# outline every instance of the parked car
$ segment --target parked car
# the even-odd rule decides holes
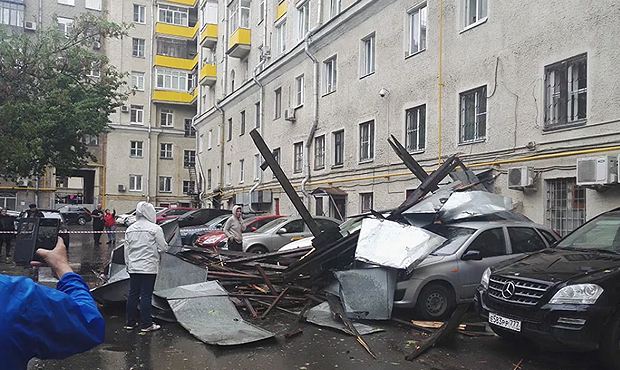
[[[340,232],[344,238],[345,237],[352,233],[361,228],[362,221],[367,216],[357,216],[346,221],[339,225]],[[285,245],[278,251],[283,251],[312,246],[312,241],[314,238],[314,236],[309,236],[309,237],[296,240]]]
[[[91,216],[90,211],[83,207],[67,205],[60,208],[59,207],[59,211],[63,216],[68,224],[75,224],[84,225],[88,222],[93,221]]]
[[[419,317],[429,320],[440,320],[447,317],[458,303],[472,301],[477,287],[485,269],[505,261],[521,257],[525,254],[534,252],[547,248],[560,238],[548,227],[530,222],[502,221],[474,221],[449,224],[433,224],[424,228],[448,239],[418,265],[414,269],[411,274],[397,283],[394,307],[414,308]]]
[[[135,215],[136,209],[132,210],[132,211],[118,215],[116,217],[116,223],[117,225],[128,226],[135,222]],[[165,207],[154,207],[156,212],[158,212],[162,211],[166,209]]]
[[[57,210],[53,209],[38,209],[43,214],[44,218],[60,219],[59,235],[63,240],[68,251],[70,244],[70,236],[68,232],[67,222],[63,214]],[[20,219],[26,217],[26,209],[19,214],[19,216],[16,221],[16,229]]]
[[[222,230],[214,230],[214,231],[210,231],[198,237],[195,242],[194,245],[205,248],[215,248],[228,239]],[[261,227],[271,221],[278,218],[286,217],[282,215],[263,215],[259,216],[253,216],[243,220],[243,233],[247,233],[254,232]]]
[[[195,226],[191,226],[185,227],[180,229],[180,233],[183,245],[193,245],[198,237],[204,234],[214,230],[221,230],[226,222],[230,215],[226,214],[216,217],[203,225]]]
[[[177,218],[180,227],[195,226],[206,224],[207,222],[220,215],[231,215],[231,210],[208,208],[200,208],[186,213]]]
[[[569,234],[551,248],[526,256],[510,263],[505,263],[485,270],[476,294],[476,305],[481,315],[487,319],[492,330],[501,336],[509,338],[520,337],[550,346],[581,351],[598,350],[604,361],[615,370],[620,362],[620,254],[620,207],[596,217]]]
[[[178,218],[180,216],[190,211],[196,210],[195,208],[187,207],[169,207],[157,213],[156,221],[158,225],[159,224],[165,221]]]
[[[253,253],[264,253],[276,251],[289,242],[308,237],[312,234],[301,218],[297,217],[278,218],[268,223],[256,230],[256,232],[243,237],[243,251]],[[332,218],[318,216],[314,218],[321,230],[338,227],[340,221]]]

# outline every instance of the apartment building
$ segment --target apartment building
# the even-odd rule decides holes
[[[201,34],[217,27],[217,37],[201,37],[201,70],[214,61],[215,77],[199,83],[200,97],[196,122],[198,137],[198,170],[202,174],[205,204],[221,200],[226,207],[238,202],[252,208],[289,214],[295,210],[269,171],[263,172],[258,167],[262,159],[247,132],[256,127],[313,213],[341,217],[398,206],[419,182],[406,170],[386,141],[393,134],[429,172],[445,157],[457,153],[475,171],[486,171],[495,178],[494,191],[510,197],[525,215],[564,234],[600,212],[620,205],[620,187],[616,183],[620,110],[620,86],[615,81],[613,65],[620,60],[620,50],[615,46],[620,24],[616,21],[620,8],[615,1],[528,1],[503,3],[486,0],[453,0],[440,2],[391,0],[259,1],[237,0],[200,3]]]

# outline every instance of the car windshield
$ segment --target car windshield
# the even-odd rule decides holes
[[[607,214],[594,219],[576,230],[567,236],[555,246],[559,248],[569,248],[607,251],[616,253],[620,253],[620,217],[617,215]]]
[[[463,244],[476,230],[474,229],[461,227],[440,225],[429,225],[426,229],[447,239],[446,241],[431,253],[431,255],[440,256],[445,256],[454,254]]]
[[[291,220],[288,218],[278,218],[264,225],[255,231],[258,233],[263,233],[268,231],[283,224],[284,223]]]

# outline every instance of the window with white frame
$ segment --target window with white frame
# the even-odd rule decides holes
[[[100,65],[96,62],[92,62],[91,65],[91,67],[87,74],[88,78],[89,77],[99,78],[101,74],[101,70]]]
[[[12,26],[23,27],[24,25],[24,4],[15,3],[11,3],[3,1],[0,1],[0,24],[3,24]]]
[[[344,162],[344,130],[334,131],[333,134],[334,161],[333,164],[335,166],[342,166]]]
[[[196,135],[196,130],[192,125],[193,119],[189,118],[186,118],[184,121],[184,137],[195,137]]]
[[[75,6],[75,0],[57,0],[58,4],[68,5],[73,6]]]
[[[173,109],[163,108],[160,111],[160,125],[163,127],[172,127],[173,125]]]
[[[175,70],[163,68],[156,68],[156,87],[160,89],[174,90],[181,91],[190,91],[189,87],[192,83],[188,80],[191,78],[191,74],[184,71]]]
[[[332,18],[339,14],[341,9],[341,0],[330,0],[330,6],[329,10],[330,18]]]
[[[194,150],[184,150],[184,158],[183,165],[184,163],[184,168],[191,168],[195,167],[196,163],[196,151]]]
[[[184,194],[194,194],[196,186],[195,185],[195,181],[191,180],[184,180],[183,183],[183,189],[182,189]]]
[[[320,170],[325,168],[325,135],[321,135],[314,139],[314,170]]]
[[[460,126],[459,143],[464,143],[480,141],[485,139],[486,132],[487,99],[486,90],[486,85],[478,88],[464,92],[460,94]]]
[[[159,4],[158,7],[158,22],[188,27],[189,8],[178,7],[176,6]]]
[[[370,212],[373,208],[373,193],[371,192],[369,193],[360,193],[360,212],[363,213]]]
[[[73,19],[61,17],[57,17],[58,28],[60,32],[65,33],[63,34],[68,35],[71,31],[73,27],[74,21]]]
[[[232,165],[231,163],[227,163],[226,166],[226,183],[227,185],[231,185],[232,183]]]
[[[361,40],[360,57],[360,77],[364,77],[369,75],[375,72],[375,35],[374,33]]]
[[[133,123],[143,124],[144,120],[144,106],[142,105],[131,105],[130,108],[130,122]]]
[[[255,128],[260,128],[261,124],[261,104],[262,103],[258,102],[256,103],[255,104]]]
[[[309,27],[309,5],[310,1],[308,0],[304,2],[304,3],[297,7],[298,30],[297,35],[298,40],[302,40],[305,36],[308,31]]]
[[[189,59],[193,58],[196,54],[196,45],[190,43],[185,40],[181,40],[175,39],[170,38],[158,37],[156,41],[156,53],[159,55],[181,58],[185,59]]]
[[[274,106],[274,119],[278,119],[281,117],[282,109],[282,90],[283,89],[279,88],[275,90],[274,95],[275,93]]]
[[[172,181],[172,177],[166,176],[159,176],[159,192],[166,193],[171,193],[172,191],[172,187],[171,185]]]
[[[129,191],[141,191],[143,190],[142,183],[142,175],[129,174]]]
[[[229,20],[229,33],[234,33],[237,29],[242,28],[249,29],[250,27],[249,23],[250,13],[250,0],[235,0],[228,6]]]
[[[243,183],[244,181],[245,174],[244,173],[244,159],[240,159],[239,162],[239,183]]]
[[[161,143],[160,146],[160,159],[172,159],[173,157],[173,144],[171,143]]]
[[[207,24],[218,24],[218,5],[217,1],[206,1],[203,5],[201,10],[202,24],[203,26]]]
[[[212,142],[213,134],[212,130],[209,130],[207,136],[207,149],[210,150],[212,149]]]
[[[359,159],[361,162],[373,160],[374,156],[374,129],[375,125],[374,120],[370,120],[372,121],[365,122],[359,125]]]
[[[135,57],[144,58],[145,56],[145,40],[140,38],[132,38],[132,56]]]
[[[139,91],[144,91],[145,89],[144,80],[145,82],[145,74],[144,72],[140,72],[132,71],[131,74],[131,80],[132,88]]]
[[[137,23],[144,24],[146,23],[145,18],[146,20],[146,9],[145,5],[133,4],[133,22]]]
[[[284,18],[278,22],[275,26],[275,41],[277,55],[283,53],[286,49],[286,18]]]
[[[587,110],[587,54],[583,54],[545,67],[545,127],[560,127],[563,125],[577,123],[585,121]]]
[[[323,62],[323,94],[327,94],[332,92],[336,90],[337,76],[337,57],[333,56]]]
[[[142,158],[143,156],[143,142],[141,141],[130,141],[130,157],[135,158]]]
[[[294,150],[293,167],[293,171],[294,173],[298,173],[302,172],[303,168],[303,142],[299,142],[294,144]]]
[[[295,88],[296,92],[295,99],[296,106],[302,106],[304,103],[304,75],[301,75],[295,78]]]
[[[409,151],[420,151],[425,149],[425,134],[426,130],[425,123],[426,108],[424,104],[413,108],[407,109],[405,116],[405,139],[406,149]]]
[[[211,189],[212,187],[212,173],[211,169],[208,169],[207,172],[207,189]]]
[[[487,0],[461,0],[464,2],[463,9],[463,26],[464,28],[477,23],[481,22],[487,18],[487,13],[488,7]]]
[[[85,8],[88,9],[97,10],[101,10],[102,8],[102,0],[85,0]]]
[[[261,171],[260,167],[261,163],[261,158],[260,154],[255,154],[254,157],[254,181],[258,181],[260,177]]]
[[[426,49],[427,23],[427,5],[425,3],[416,7],[408,12],[408,45],[406,55],[412,55]]]
[[[586,219],[586,192],[585,188],[576,186],[575,178],[558,178],[545,180],[546,199],[545,214],[545,224],[563,236],[585,223]]]
[[[265,6],[265,0],[260,0],[259,5],[259,12],[258,23],[262,22],[264,20],[266,7]]]

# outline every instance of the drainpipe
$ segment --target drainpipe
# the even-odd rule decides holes
[[[195,143],[196,151],[196,159],[197,167],[196,165],[197,170],[200,174],[200,189],[199,198],[202,207],[202,200],[205,188],[203,167],[200,158],[200,152],[197,150],[200,146],[200,136],[198,135],[198,131],[195,125],[197,115],[192,118],[191,128],[192,127],[196,133],[195,137],[196,137]]]
[[[220,137],[220,171],[219,186],[220,191],[223,189],[224,185],[224,135],[225,119],[224,110],[220,107],[218,99],[214,101],[214,107],[220,112],[221,116],[221,129],[219,129]]]
[[[261,55],[261,59],[253,71],[253,79],[256,85],[258,85],[260,89],[260,95],[259,100],[260,110],[259,114],[260,124],[260,133],[263,137],[264,117],[264,87],[257,78],[258,70],[262,68],[266,60],[262,53]],[[262,175],[263,174],[259,173],[259,177],[257,182],[253,185],[249,191],[249,203],[248,205],[251,212],[256,212],[252,207],[252,202],[251,200],[253,192],[259,187],[262,182]]]
[[[314,103],[313,122],[309,133],[305,143],[304,159],[305,161],[304,169],[305,175],[301,183],[301,190],[306,198],[306,201],[309,207],[310,205],[311,196],[306,189],[306,185],[310,178],[310,163],[309,159],[311,144],[318,126],[319,114],[319,66],[318,61],[314,55],[309,52],[309,37],[318,29],[319,25],[318,25],[307,33],[304,39],[304,51],[313,63],[313,99]]]
[[[146,158],[149,160],[147,160],[146,193],[146,202],[150,202],[151,168],[151,147],[152,143],[151,141],[152,129],[151,114],[153,106],[152,102],[153,78],[153,57],[155,41],[154,30],[154,22],[150,22],[150,27],[151,49],[149,53],[148,62],[148,66],[150,66],[151,72],[149,82],[149,88],[147,91],[147,100],[149,105],[147,121],[148,123],[147,150],[148,150]],[[155,3],[153,3],[151,9],[151,15],[156,14]]]

